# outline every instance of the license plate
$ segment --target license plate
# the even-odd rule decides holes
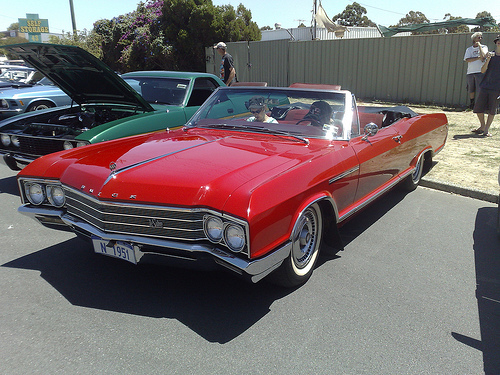
[[[121,259],[129,262],[135,264],[137,264],[133,245],[126,242],[118,241],[110,243],[110,241],[100,239],[96,237],[92,237],[93,244],[95,253],[101,254]]]

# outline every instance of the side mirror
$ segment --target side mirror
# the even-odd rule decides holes
[[[365,124],[364,130],[365,136],[361,139],[363,140],[367,140],[369,136],[373,136],[377,134],[379,128],[378,127],[375,123],[371,122],[366,125]]]

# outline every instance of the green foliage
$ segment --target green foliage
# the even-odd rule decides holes
[[[484,26],[479,26],[472,29],[473,32],[479,31],[484,32],[496,32],[500,31],[500,24],[498,24],[494,27]],[[490,12],[484,11],[479,13],[476,16],[476,18],[484,18],[488,17],[491,18],[493,23],[496,23],[496,21],[492,16]]]
[[[367,12],[366,8],[362,7],[359,3],[353,1],[353,4],[347,6],[345,10],[342,13],[338,14],[332,18],[332,21],[344,26],[371,26],[373,27],[377,25],[365,16]]]
[[[251,20],[251,13],[241,3],[236,9],[230,5],[214,6],[211,0],[148,0],[144,3],[140,3],[135,11],[109,20],[99,20],[94,25],[94,30],[100,41],[104,62],[116,70],[124,72],[134,70],[172,70],[205,71],[205,47],[211,46],[220,41],[228,42],[246,40],[260,40],[261,33],[256,23]]]
[[[401,18],[396,26],[396,27],[417,24],[430,23],[429,19],[421,12],[419,11],[410,11],[405,17]],[[432,30],[434,31],[416,32],[412,32],[412,35],[431,34],[436,34],[440,31],[436,30]]]
[[[398,26],[402,26],[415,24],[430,23],[429,19],[421,12],[419,11],[410,11],[406,16],[400,19],[397,25]]]
[[[54,35],[49,36],[49,42],[53,44],[68,45],[77,46],[89,52],[98,58],[102,58],[102,52],[100,48],[99,38],[97,34],[93,31],[89,32],[85,29],[81,32],[77,31],[74,34],[67,32],[65,34],[64,30],[62,37],[52,36]]]
[[[461,26],[453,27],[448,27],[447,30],[448,33],[468,33],[469,31],[469,27],[466,25],[459,25]],[[448,13],[446,13],[444,19],[447,20],[451,20],[460,19],[464,17],[455,17],[450,15],[452,14]]]
[[[0,47],[3,45],[5,46],[6,45],[22,43],[27,43],[28,41],[27,39],[20,37],[10,37],[6,38],[0,39]],[[20,57],[15,54],[13,54],[5,50],[0,48],[0,53],[0,55],[4,55],[9,59],[14,60],[18,60],[19,58]]]

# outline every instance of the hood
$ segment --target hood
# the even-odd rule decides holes
[[[13,98],[26,97],[31,98],[43,96],[48,95],[52,95],[56,92],[59,92],[61,96],[65,95],[60,88],[56,86],[32,85],[28,85],[24,87],[16,87],[4,88],[0,89],[0,98]]]
[[[304,143],[263,135],[251,136],[225,132],[208,132],[201,130],[191,130],[185,133],[182,129],[170,133],[175,133],[175,137],[165,136],[165,132],[156,133],[93,145],[62,154],[62,158],[48,168],[46,175],[56,175],[55,170],[64,170],[61,179],[62,183],[73,187],[102,200],[112,200],[163,205],[186,206],[204,206],[222,210],[226,200],[237,188],[252,181],[250,185],[257,186],[270,175],[275,176],[312,157],[310,149]]]
[[[94,56],[81,48],[73,46],[56,45],[41,43],[28,43],[5,46],[1,47],[17,55],[41,72],[60,88],[79,105],[97,103],[131,105],[143,111],[153,111],[152,107],[134,90],[105,64]]]

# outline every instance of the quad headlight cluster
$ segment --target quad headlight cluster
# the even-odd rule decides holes
[[[18,147],[20,146],[20,144],[18,136],[15,135],[11,135],[2,133],[1,135],[0,133],[0,140],[1,144],[5,147],[13,146]]]
[[[245,249],[246,243],[246,232],[244,226],[238,223],[230,221],[225,221],[220,217],[212,215],[205,215],[204,220],[204,231],[207,238],[214,243],[224,243],[232,252],[241,252]]]
[[[57,184],[50,183],[34,182],[24,181],[24,193],[26,198],[31,204],[36,205],[47,204],[59,208],[64,206],[66,200],[64,191],[61,185]]]
[[[63,145],[64,150],[68,150],[73,148],[78,147],[84,146],[89,144],[89,142],[83,141],[65,141]]]

